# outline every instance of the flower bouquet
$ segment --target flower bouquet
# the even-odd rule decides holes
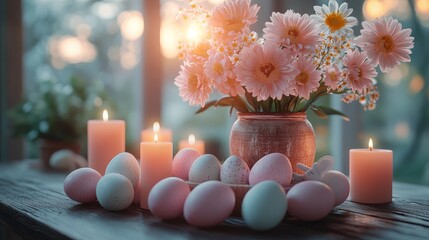
[[[250,0],[227,0],[210,11],[199,5],[193,0],[189,0],[189,8],[180,10],[179,17],[199,25],[203,37],[198,42],[181,42],[179,47],[181,51],[179,57],[183,59],[181,70],[175,80],[175,84],[179,89],[180,96],[191,105],[200,105],[199,113],[213,106],[225,106],[243,113],[250,112],[279,113],[304,112],[310,109],[323,118],[330,114],[342,114],[332,108],[315,105],[320,97],[332,94],[341,94],[344,102],[360,101],[365,110],[373,110],[379,97],[377,89],[377,67],[384,73],[403,62],[410,62],[410,56],[414,38],[410,36],[411,29],[403,29],[398,20],[388,17],[379,18],[372,21],[363,21],[359,36],[355,37],[352,28],[359,24],[357,19],[351,16],[353,11],[346,2],[340,5],[334,0],[330,0],[328,5],[314,6],[315,13],[311,15],[297,13],[290,9],[283,13],[273,12],[270,18],[271,22],[266,22],[262,37],[250,29],[251,25],[257,21],[257,15],[260,7],[255,4],[251,5]],[[209,101],[213,88],[226,96],[219,99]]]

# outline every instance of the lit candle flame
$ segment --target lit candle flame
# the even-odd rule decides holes
[[[108,112],[105,108],[105,110],[103,110],[103,115],[102,113],[103,117],[103,120],[106,121],[108,120]]]
[[[195,137],[192,133],[191,136],[190,134],[188,138],[188,142],[190,145],[194,145],[196,141]]]
[[[369,149],[371,152],[373,149],[373,142],[371,137],[369,140],[369,145],[368,143]]]
[[[153,125],[153,131],[156,133],[158,133],[160,129],[160,125],[159,122],[155,122]]]
[[[158,143],[158,136],[156,133],[154,136],[154,142],[157,143]]]

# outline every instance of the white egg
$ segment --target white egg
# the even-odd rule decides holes
[[[50,157],[50,162],[49,160],[50,166],[54,169],[64,171],[71,171],[77,168],[75,160],[75,153],[70,150],[64,149],[63,149],[56,152]]]
[[[221,165],[219,161],[214,155],[208,154],[204,154],[197,158],[191,166],[189,173],[189,181],[194,182],[200,183],[211,180],[220,180],[220,171]]]
[[[226,183],[233,184],[248,184],[250,169],[247,164],[244,160],[236,156],[229,156],[224,162],[221,167],[220,177],[221,181]]]
[[[342,204],[347,198],[349,194],[350,188],[349,182],[347,177],[342,173],[338,171],[332,170],[330,170],[323,175],[322,180],[322,181],[330,187],[334,194],[335,199],[335,203],[334,206],[336,206]]]
[[[242,212],[242,216],[247,226],[255,230],[268,230],[273,228],[279,224],[285,216],[287,209],[286,195],[283,187],[277,182],[270,180],[266,180],[255,185],[248,191],[243,200],[241,208]]]
[[[128,178],[131,182],[134,188],[137,185],[140,178],[140,169],[139,164],[135,157],[131,154],[127,152],[122,152],[115,156],[109,163],[106,169],[105,174],[114,173],[118,173]]]
[[[134,189],[132,184],[129,179],[120,174],[116,173],[110,173],[103,176],[99,181],[96,188],[96,193],[97,199],[103,208],[112,211],[117,211],[122,210],[130,206],[133,201],[134,197]]]

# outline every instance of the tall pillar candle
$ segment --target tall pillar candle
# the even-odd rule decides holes
[[[141,177],[140,200],[140,206],[144,209],[148,209],[148,196],[150,191],[156,183],[165,178],[172,176],[172,168],[173,150],[173,146],[171,142],[161,142],[157,141],[157,134],[153,142],[141,142],[140,147],[140,155]]]
[[[87,124],[88,124],[88,166],[96,170],[102,175],[104,175],[106,167],[112,158],[118,154],[125,151],[125,122],[122,120],[108,120],[108,114],[105,109],[103,112],[103,120],[89,120]]]
[[[373,149],[372,144],[372,140],[370,140],[369,149],[351,149],[349,163],[350,169],[350,197],[352,201],[360,203],[373,204],[377,204],[388,203],[392,201],[393,152],[391,150],[379,149]]]

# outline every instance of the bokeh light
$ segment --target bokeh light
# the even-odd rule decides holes
[[[124,11],[118,16],[118,20],[123,38],[131,41],[139,39],[142,35],[144,31],[144,22],[143,17],[141,13],[137,11]]]
[[[416,94],[420,92],[423,88],[425,83],[424,80],[421,75],[417,75],[413,77],[409,85],[409,90],[410,88],[411,93]]]

